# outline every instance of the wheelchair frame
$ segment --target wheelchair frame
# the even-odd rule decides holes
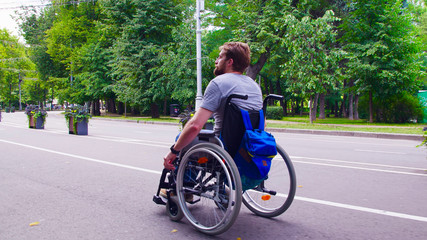
[[[157,204],[166,205],[166,211],[170,219],[174,221],[180,221],[184,215],[196,229],[210,235],[220,234],[228,230],[233,224],[239,213],[242,201],[249,210],[258,215],[264,217],[275,217],[286,211],[290,206],[294,198],[296,190],[296,179],[294,167],[288,155],[282,147],[277,145],[278,154],[273,161],[268,177],[253,189],[242,192],[241,179],[238,169],[233,159],[224,148],[221,140],[216,136],[212,130],[202,130],[193,142],[183,150],[174,163],[178,171],[163,170],[157,191],[152,200]],[[264,100],[263,108],[265,113],[266,104],[269,98],[280,100],[284,97],[276,95],[269,95]],[[167,196],[165,200],[160,196],[160,189],[166,189]],[[227,105],[232,98],[245,98],[245,96],[237,95],[231,95],[227,100]],[[192,200],[186,197],[191,195]]]

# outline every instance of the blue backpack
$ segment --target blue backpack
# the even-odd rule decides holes
[[[253,129],[250,119],[248,111],[243,110],[241,109],[242,118],[246,129],[238,150],[234,158],[235,161],[242,179],[242,185],[244,190],[249,189],[254,187],[267,178],[268,173],[270,169],[272,160],[277,153],[275,138],[269,133],[264,131],[264,115],[262,110],[259,111],[260,120],[258,129]]]

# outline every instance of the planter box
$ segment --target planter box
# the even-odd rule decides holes
[[[35,124],[34,117],[32,116],[30,116],[29,121],[29,128],[35,128]]]
[[[33,116],[30,116],[29,123],[29,128],[42,129],[44,129],[43,119],[42,117],[38,117],[36,120]]]
[[[37,129],[44,129],[43,117],[42,119],[42,117],[38,117],[36,120],[35,127]]]
[[[70,117],[69,122],[69,134],[84,135],[88,135],[88,123],[87,119],[80,122],[73,122],[76,120],[72,117]],[[74,133],[74,131],[74,124],[76,124],[76,128]]]
[[[75,134],[80,135],[88,135],[88,124],[87,120],[84,120],[80,122],[77,122],[76,131],[78,132]]]
[[[73,121],[73,117],[70,117],[69,119],[68,126],[69,130],[69,134],[74,134]]]

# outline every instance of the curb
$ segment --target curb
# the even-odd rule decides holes
[[[267,131],[272,132],[290,133],[305,134],[325,135],[334,136],[338,136],[361,137],[376,138],[387,139],[404,140],[423,141],[425,137],[421,135],[405,134],[379,133],[365,132],[338,131],[315,130],[309,129],[299,129],[277,128],[266,128]],[[113,121],[128,122],[132,122],[140,124],[149,124],[178,126],[181,124],[177,123],[163,122],[150,121],[128,120],[123,119],[91,118],[96,120]]]
[[[400,134],[382,133],[362,132],[340,131],[313,130],[309,129],[297,129],[275,128],[267,128],[268,131],[275,132],[291,133],[306,134],[327,135],[334,136],[338,136],[361,137],[376,138],[389,139],[410,140],[419,141],[423,141],[425,137],[420,135],[406,134]]]

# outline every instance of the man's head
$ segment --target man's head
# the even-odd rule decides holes
[[[250,50],[249,46],[245,43],[237,42],[228,42],[219,48],[221,53],[215,62],[216,67],[214,71],[215,77],[225,73],[233,72],[237,72],[242,73],[246,70],[250,63]]]

